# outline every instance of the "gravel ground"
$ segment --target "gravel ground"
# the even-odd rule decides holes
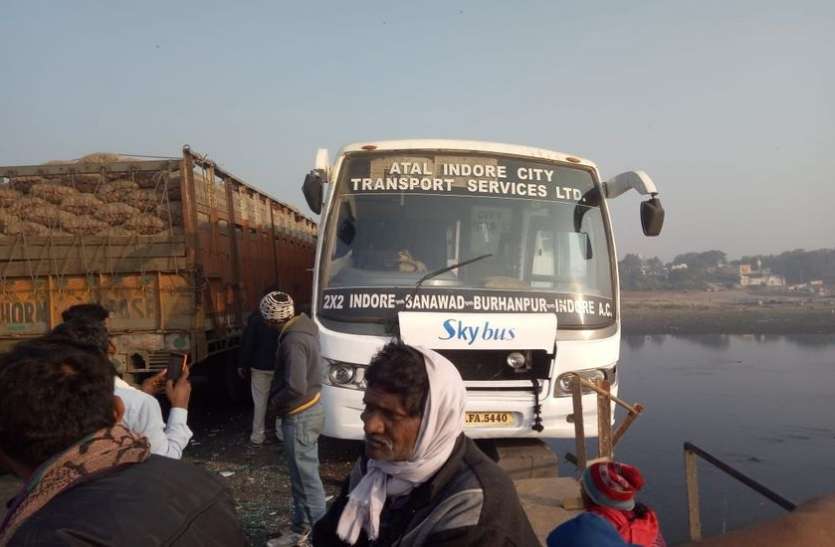
[[[245,529],[253,546],[258,547],[264,545],[266,540],[277,535],[280,527],[289,523],[291,512],[291,494],[289,477],[281,442],[256,447],[249,442],[251,407],[245,405],[213,404],[207,386],[195,382],[194,397],[189,421],[195,435],[185,454],[184,459],[224,478],[231,487]],[[361,449],[360,443],[320,438],[320,472],[327,496],[336,495]]]

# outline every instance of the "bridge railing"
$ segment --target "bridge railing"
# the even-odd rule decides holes
[[[690,538],[694,542],[702,539],[697,458],[701,458],[733,478],[757,492],[788,511],[792,511],[796,508],[796,504],[753,479],[699,447],[689,442],[685,442],[683,446],[688,506],[688,515]]]

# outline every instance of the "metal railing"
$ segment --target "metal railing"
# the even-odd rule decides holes
[[[758,482],[690,442],[685,442],[683,446],[688,505],[688,516],[690,536],[691,541],[699,541],[702,537],[698,480],[697,457],[701,458],[735,479],[787,510],[792,511],[796,508],[796,504]]]

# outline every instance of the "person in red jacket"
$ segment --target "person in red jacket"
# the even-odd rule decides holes
[[[638,545],[646,547],[666,547],[656,513],[647,506],[635,500],[635,495],[645,484],[644,478],[636,467],[618,462],[598,462],[589,466],[584,472],[581,479],[581,491],[586,512],[556,528],[547,538],[547,545],[588,545],[591,538],[611,534],[612,537],[606,545],[619,545],[618,535],[626,545]],[[595,541],[594,544],[604,545],[603,541]]]

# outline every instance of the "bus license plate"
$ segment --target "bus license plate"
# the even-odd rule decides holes
[[[465,422],[465,426],[478,426],[482,427],[501,426],[509,426],[513,425],[513,413],[509,412],[466,412]]]

